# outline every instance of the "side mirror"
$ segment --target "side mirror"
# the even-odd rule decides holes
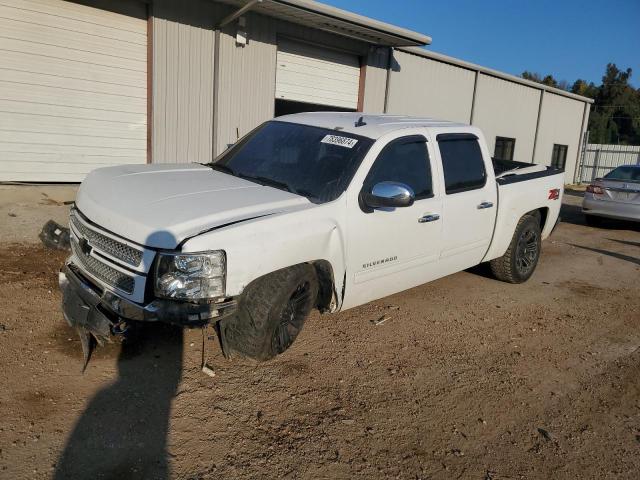
[[[415,198],[415,193],[408,185],[398,182],[386,181],[375,184],[370,193],[363,192],[362,199],[364,204],[370,208],[388,208],[407,207],[413,205]]]

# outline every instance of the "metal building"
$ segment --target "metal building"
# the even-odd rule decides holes
[[[586,127],[591,100],[420,48],[431,43],[430,37],[308,0],[85,0],[74,2],[59,0],[0,0],[0,181],[81,181],[92,168],[123,163],[207,162],[261,122],[285,113],[326,109],[428,116],[476,124],[484,130],[491,148],[498,157],[564,166],[568,184],[575,178],[580,142]]]

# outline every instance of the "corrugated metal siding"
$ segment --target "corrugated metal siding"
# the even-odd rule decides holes
[[[541,91],[522,85],[493,77],[480,73],[477,81],[475,102],[473,116],[473,124],[479,126],[484,132],[490,153],[494,152],[496,136],[516,138],[514,160],[525,162],[532,162],[533,158],[535,135]]]
[[[363,55],[367,53],[367,47],[364,43],[281,21],[277,19],[249,13],[246,17],[246,30],[248,34],[248,44],[244,46],[237,46],[235,40],[236,27],[232,24],[220,33],[216,130],[216,154],[220,153],[259,124],[273,117],[274,113],[277,43],[278,38],[300,39],[321,46],[333,47]]]
[[[580,135],[583,117],[584,102],[578,101],[557,95],[549,92],[545,92],[542,103],[534,163],[550,165],[554,144],[568,145],[565,169],[565,182],[570,184],[573,180],[573,175],[580,142]]]
[[[178,3],[168,0],[155,0],[153,4],[153,81],[152,162],[159,163],[206,162],[212,160],[214,64],[214,24],[226,11],[208,1],[198,0]]]
[[[389,88],[388,113],[425,116],[448,120],[468,123],[470,118],[475,78],[475,72],[401,51],[395,51]]]
[[[111,7],[122,14],[58,0],[1,0],[0,5],[0,180],[33,181],[81,181],[87,173],[95,168],[126,163],[144,163],[146,159],[146,6],[141,3],[112,2]]]
[[[217,155],[259,124],[273,117],[274,112],[276,55],[275,30],[271,20],[261,16],[252,15],[247,18],[248,44],[244,47],[235,45],[235,26],[226,29],[220,34],[217,107]]]
[[[371,47],[367,57],[365,79],[364,100],[363,111],[372,114],[384,113],[387,74],[388,60],[390,50],[385,47]]]

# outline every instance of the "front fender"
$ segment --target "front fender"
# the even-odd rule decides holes
[[[338,294],[342,291],[345,271],[345,240],[339,214],[344,211],[340,199],[330,204],[314,205],[298,211],[272,215],[255,219],[202,234],[188,240],[183,246],[182,252],[194,252],[212,250],[225,250],[227,258],[227,268],[226,291],[227,296],[239,296],[246,286],[254,280],[274,271],[297,264],[322,260],[329,262],[333,272],[335,289]],[[337,295],[338,304],[341,305],[341,295]]]

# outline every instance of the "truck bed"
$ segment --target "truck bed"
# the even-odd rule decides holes
[[[551,175],[562,174],[564,170],[543,165],[492,158],[493,167],[498,184],[502,185],[510,183],[515,183]]]

